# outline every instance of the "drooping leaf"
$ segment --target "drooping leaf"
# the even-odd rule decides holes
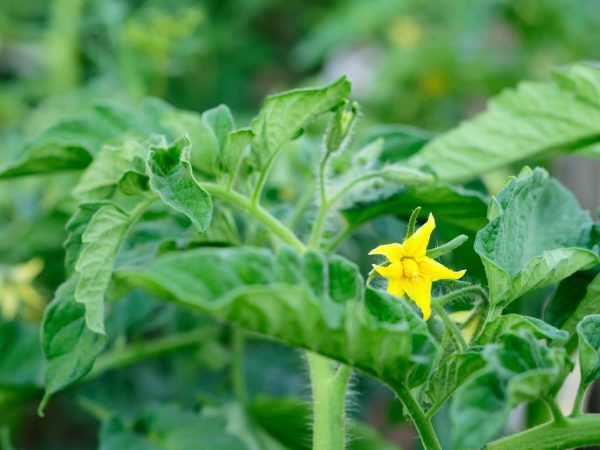
[[[472,179],[493,169],[556,150],[569,151],[584,148],[599,141],[600,125],[600,106],[598,102],[598,86],[600,82],[600,70],[597,66],[575,65],[571,69],[558,73],[558,82],[523,82],[515,89],[507,89],[489,102],[486,111],[465,122],[460,126],[434,139],[412,158],[411,163],[416,166],[428,165],[442,180],[461,181]]]
[[[600,314],[594,314],[585,317],[577,326],[579,357],[580,366],[582,381],[583,385],[588,385],[600,377]]]
[[[248,329],[282,341],[289,345],[308,349],[354,366],[391,384],[406,383],[411,386],[422,384],[427,378],[436,349],[424,323],[408,305],[385,293],[369,289],[363,293],[363,282],[355,266],[339,256],[328,260],[319,254],[310,252],[302,257],[286,248],[275,256],[264,250],[249,248],[211,249],[207,248],[161,256],[146,268],[122,271],[118,277],[132,284],[143,287],[186,306],[199,309],[240,325]]]
[[[359,225],[382,215],[394,215],[407,220],[414,208],[421,205],[423,215],[433,213],[439,222],[457,225],[465,229],[476,231],[482,228],[486,222],[486,198],[478,192],[468,190],[458,187],[436,183],[404,188],[399,188],[388,184],[376,189],[363,190],[358,193],[351,195],[343,206],[342,212],[349,223]]]
[[[482,353],[486,361],[486,365],[457,390],[451,406],[451,419],[453,427],[453,436],[454,448],[461,449],[480,448],[500,432],[512,408],[520,403],[551,398],[556,394],[572,366],[563,347],[544,347],[528,329],[522,329],[515,333],[508,333],[502,336],[500,345],[487,345]]]
[[[79,275],[75,296],[77,302],[85,305],[85,317],[87,325],[93,332],[104,334],[104,296],[111,279],[113,269],[120,246],[133,221],[137,219],[139,208],[145,206],[142,202],[137,208],[129,212],[121,210],[113,204],[104,205],[94,212],[87,227],[81,236],[81,249],[74,269]]]
[[[42,412],[51,395],[72,384],[86,375],[91,369],[98,354],[105,348],[107,337],[88,328],[85,318],[86,312],[85,307],[75,301],[75,292],[78,282],[77,277],[73,276],[60,286],[56,292],[54,299],[46,309],[42,327],[42,346],[46,363],[45,368],[45,394],[38,411]]]
[[[573,335],[575,333],[577,324],[588,315],[600,312],[600,275],[592,271],[577,272],[561,282],[553,297],[546,306],[544,313],[545,320]]]
[[[509,182],[496,198],[491,199],[488,215],[490,223],[478,233],[475,242],[475,250],[480,256],[485,267],[492,304],[506,304],[532,289],[555,283],[584,268],[594,265],[600,261],[597,253],[590,249],[592,224],[590,216],[580,208],[572,194],[540,168],[531,171],[525,170],[516,178]]]
[[[311,121],[319,115],[324,113],[341,104],[350,92],[351,86],[347,78],[343,77],[332,84],[323,88],[294,90],[271,96],[266,99],[263,107],[258,115],[253,121],[251,127],[256,136],[253,145],[253,153],[257,167],[262,168],[272,155],[276,152],[288,141],[294,137]]]
[[[165,203],[171,207],[185,214],[192,222],[200,232],[205,232],[210,224],[212,213],[212,200],[210,196],[198,183],[194,178],[189,160],[190,144],[188,139],[183,138],[164,148],[155,147],[151,149],[147,161],[150,172],[150,182],[153,190],[161,199]]]

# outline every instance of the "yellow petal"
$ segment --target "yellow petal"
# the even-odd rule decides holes
[[[431,290],[432,282],[428,279],[420,277],[414,280],[408,279],[404,279],[405,281],[404,285],[407,295],[415,302],[422,312],[424,320],[428,320],[431,314]]]
[[[418,229],[417,229],[415,233],[403,242],[402,247],[405,256],[415,259],[421,258],[425,256],[428,244],[432,233],[435,228],[435,221],[433,216],[430,212],[427,222]]]
[[[389,293],[400,297],[404,295],[405,291],[405,280],[401,278],[390,278],[388,283],[387,292]]]
[[[462,277],[466,271],[465,270],[459,271],[453,271],[449,269],[440,263],[428,257],[424,257],[423,259],[418,262],[419,270],[419,274],[424,277],[428,278],[432,281],[435,281],[443,279],[458,279]]]
[[[374,270],[379,274],[384,277],[389,278],[398,278],[402,277],[403,273],[403,268],[401,263],[393,263],[387,266],[377,265],[373,265]]]
[[[394,243],[388,244],[381,245],[370,251],[368,255],[381,255],[386,257],[389,261],[394,262],[399,262],[402,257],[404,256],[403,251],[403,244]]]

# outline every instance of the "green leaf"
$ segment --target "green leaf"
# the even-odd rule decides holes
[[[21,159],[0,167],[0,178],[7,178],[69,170],[76,170],[85,168],[103,145],[117,140],[126,136],[142,136],[156,132],[143,115],[114,104],[102,104],[95,107],[82,118],[63,120],[51,126],[25,146]]]
[[[528,329],[522,329],[515,333],[509,333],[502,336],[501,345],[487,345],[481,353],[487,362],[486,366],[469,378],[466,383],[457,390],[451,408],[454,448],[461,449],[480,448],[500,432],[512,408],[522,402],[528,402],[554,397],[572,366],[563,347],[548,348],[542,345]]]
[[[160,256],[146,268],[127,270],[119,273],[118,277],[186,306],[204,311],[258,333],[272,337],[293,346],[307,349],[354,366],[390,384],[406,383],[410,386],[417,386],[425,381],[431,368],[432,359],[437,351],[425,324],[407,304],[383,292],[368,289],[363,292],[364,283],[355,265],[340,257],[325,258],[320,254],[310,252],[301,257],[287,248],[275,255],[263,250],[248,248],[211,249],[207,248]]]
[[[446,400],[464,383],[468,380],[470,376],[478,371],[485,365],[485,360],[479,349],[470,349],[464,352],[449,354],[434,370],[430,375],[425,391],[431,405],[437,405],[442,403]]]
[[[261,450],[249,445],[236,435],[237,429],[231,429],[226,418],[223,414],[218,411],[199,414],[174,406],[158,406],[147,408],[133,424],[127,424],[117,418],[113,418],[103,425],[100,438],[100,450],[126,449],[135,450],[188,450],[200,448],[219,450]]]
[[[546,306],[544,313],[545,320],[552,324],[565,330],[572,335],[576,332],[576,326],[585,317],[600,311],[600,274],[589,271],[587,272],[577,272],[561,282],[554,296]]]
[[[67,238],[64,243],[65,253],[65,266],[68,274],[71,274],[75,269],[75,264],[79,256],[82,244],[82,237],[90,222],[93,216],[107,202],[97,202],[95,203],[83,203],[79,205],[77,210],[66,224]]]
[[[577,326],[577,330],[579,354],[579,358],[582,381],[583,385],[588,385],[600,377],[600,314],[594,314],[585,317]]]
[[[540,339],[544,338],[553,340],[562,341],[567,340],[569,335],[566,331],[560,330],[541,320],[533,317],[525,316],[518,314],[507,314],[498,317],[488,323],[482,333],[478,338],[478,343],[488,343],[497,341],[505,334],[523,329],[529,330],[536,338]]]
[[[242,163],[247,157],[246,149],[250,144],[254,136],[254,132],[248,128],[244,128],[231,132],[226,136],[220,156],[220,163],[221,167],[225,172],[233,175],[237,173]]]
[[[90,371],[98,354],[102,352],[107,342],[106,336],[90,330],[86,325],[85,317],[86,313],[85,307],[75,301],[75,292],[78,281],[76,277],[71,277],[59,287],[52,302],[46,309],[42,327],[42,346],[46,362],[45,371],[45,395],[38,409],[41,415],[51,395],[81,379]]]
[[[404,188],[388,185],[362,191],[349,196],[342,209],[343,214],[350,224],[357,226],[378,217],[386,215],[394,215],[408,220],[413,209],[422,205],[422,215],[433,213],[437,222],[457,225],[465,229],[475,231],[481,229],[486,224],[486,198],[478,192],[469,190],[454,186],[436,183]]]
[[[219,105],[217,107],[207,111],[202,114],[202,122],[212,133],[217,144],[218,148],[222,149],[225,143],[226,136],[235,128],[234,120],[231,112],[226,105]]]
[[[110,196],[123,176],[128,170],[132,162],[135,157],[144,157],[146,152],[143,146],[134,141],[128,141],[118,146],[104,146],[98,153],[90,164],[83,173],[76,187],[74,188],[73,193],[78,200],[88,202],[102,199]]]
[[[539,167],[532,171],[524,171],[509,183],[490,203],[488,225],[476,234],[475,251],[480,255],[486,271],[491,303],[505,305],[532,289],[555,283],[582,269],[598,263],[598,254],[586,247],[590,245],[592,225],[591,217],[581,209],[572,194]]]
[[[325,136],[325,148],[328,154],[344,149],[350,139],[352,130],[359,113],[359,108],[358,103],[346,101],[344,105],[337,110],[329,123]]]
[[[413,166],[429,166],[442,180],[455,181],[469,180],[496,168],[558,150],[569,151],[587,147],[600,140],[600,106],[598,102],[598,86],[600,82],[600,69],[594,66],[576,65],[572,69],[558,73],[558,82],[523,82],[515,89],[507,89],[490,101],[486,111],[465,122],[458,127],[440,136],[429,143],[410,161]]]
[[[186,215],[200,232],[206,232],[211,222],[213,205],[211,197],[198,183],[194,178],[189,160],[190,148],[190,143],[188,139],[184,138],[173,143],[165,148],[154,147],[150,151],[147,162],[150,172],[150,181],[152,189],[164,203]]]
[[[453,428],[453,448],[460,449],[473,449],[480,448],[489,440],[498,434],[510,411],[510,407],[504,382],[498,373],[486,370],[478,376],[468,381],[458,392],[451,406],[451,417]]]
[[[251,127],[256,136],[253,145],[253,154],[258,167],[263,168],[272,155],[278,151],[286,142],[292,139],[311,121],[319,115],[329,111],[342,103],[350,93],[351,86],[347,78],[343,77],[330,85],[322,88],[294,90],[271,96],[266,99],[263,107],[258,115],[253,121]]]
[[[136,220],[139,213],[146,205],[142,202],[131,212],[124,211],[111,204],[102,205],[93,215],[87,227],[81,236],[81,249],[74,269],[79,275],[75,296],[76,301],[85,305],[85,317],[87,325],[93,332],[104,334],[104,296],[110,282],[115,262],[120,246],[132,223]]]
[[[411,156],[415,154],[422,149],[424,145],[434,137],[433,133],[411,126],[399,124],[393,125],[377,125],[370,128],[363,139],[363,145],[379,139],[383,139],[384,143],[380,157],[381,162],[403,162]]]
[[[37,326],[23,323],[16,320],[6,321],[0,317],[0,388],[31,388],[41,385],[42,367],[42,357],[39,344],[39,330]]]

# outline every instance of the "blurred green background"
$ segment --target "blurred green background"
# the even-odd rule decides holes
[[[461,120],[483,109],[486,99],[523,79],[545,79],[553,67],[575,61],[600,59],[600,4],[594,0],[530,0],[448,1],[357,0],[319,1],[282,0],[144,1],[102,0],[0,0],[0,164],[16,156],[26,140],[59,118],[82,111],[100,99],[133,104],[148,96],[157,96],[180,108],[200,112],[224,102],[240,117],[252,117],[267,94],[301,86],[323,84],[345,73],[353,83],[353,97],[361,103],[364,124],[408,124],[436,132],[453,127]],[[206,327],[213,338],[208,344],[167,361],[147,363],[87,385],[85,398],[94,398],[97,404],[84,403],[75,393],[58,398],[42,421],[34,414],[40,392],[24,382],[38,376],[37,329],[44,305],[50,300],[57,285],[64,279],[62,243],[65,237],[64,224],[74,209],[69,195],[76,173],[0,183],[0,324],[4,329],[0,348],[0,450],[9,450],[9,433],[16,449],[91,449],[97,446],[99,405],[124,412],[137,408],[138,402],[185,399],[191,404],[199,398],[187,398],[187,386],[194,385],[211,396],[218,395],[229,352],[222,328],[152,300],[129,297],[122,307],[121,322],[110,325],[118,337],[167,333],[173,328]],[[295,352],[257,340],[246,365],[249,383],[253,392],[307,394],[301,357]],[[385,389],[361,378],[354,388],[369,394],[356,401],[355,413],[378,427],[388,439],[411,449],[414,443]],[[32,361],[24,361],[10,344],[17,341],[32,346]],[[14,378],[25,386],[15,394]],[[399,224],[382,222],[386,231]],[[16,319],[22,326],[11,329]]]

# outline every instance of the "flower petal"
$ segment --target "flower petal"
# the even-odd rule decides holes
[[[421,258],[425,256],[430,237],[435,227],[435,221],[433,216],[430,212],[427,222],[418,229],[417,229],[415,233],[403,242],[402,247],[404,255],[416,259]]]
[[[428,320],[431,314],[431,292],[432,282],[428,279],[420,277],[416,279],[405,279],[405,283],[404,285],[407,295],[415,302],[422,312],[424,320]]]
[[[388,283],[387,292],[389,293],[400,297],[404,295],[405,291],[405,280],[401,278],[390,278]]]
[[[419,270],[419,274],[424,277],[428,278],[432,281],[435,281],[443,279],[459,279],[465,274],[466,270],[458,271],[453,271],[449,269],[440,263],[428,257],[424,257],[423,259],[418,262]]]
[[[402,277],[403,273],[403,268],[401,263],[393,263],[387,266],[379,265],[373,265],[373,269],[380,275],[386,278],[398,278]]]
[[[382,255],[386,257],[389,261],[394,262],[399,262],[404,255],[403,250],[403,244],[393,243],[391,244],[387,244],[381,245],[370,251],[368,255]]]

